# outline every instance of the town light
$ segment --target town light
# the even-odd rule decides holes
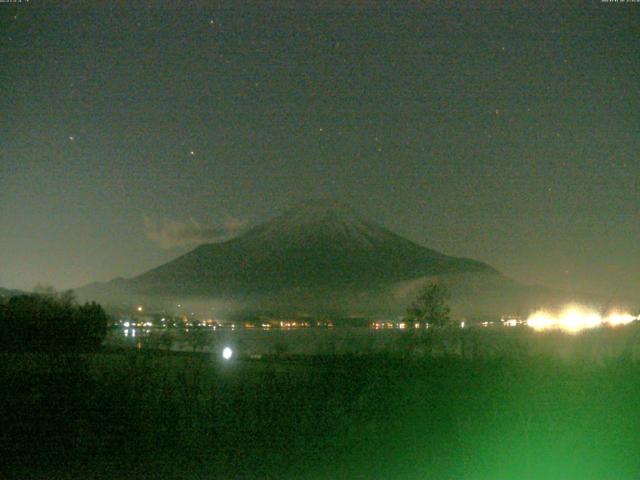
[[[535,330],[547,330],[556,329],[565,331],[571,333],[576,333],[586,329],[590,329],[604,326],[613,327],[621,325],[625,325],[637,320],[639,318],[625,312],[612,312],[608,315],[604,316],[592,309],[579,305],[569,305],[561,311],[557,313],[551,313],[542,309],[533,313],[527,320],[527,325]]]
[[[225,347],[222,352],[222,355],[225,360],[229,360],[233,355],[233,350],[229,347]]]

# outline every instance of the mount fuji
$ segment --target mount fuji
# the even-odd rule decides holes
[[[438,278],[451,288],[453,305],[477,306],[482,311],[498,297],[503,299],[519,290],[519,285],[487,264],[471,259],[448,256],[415,243],[363,218],[346,205],[331,201],[308,201],[271,220],[227,241],[202,245],[175,259],[130,279],[118,279],[105,283],[94,283],[77,290],[79,297],[109,303],[131,301],[174,301],[178,299],[221,301],[255,311],[310,311],[318,313],[335,312],[399,312],[427,279]]]

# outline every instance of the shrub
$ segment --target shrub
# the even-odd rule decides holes
[[[95,303],[78,304],[71,293],[66,292],[62,294],[30,294],[14,296],[0,304],[0,349],[6,351],[43,351],[47,352],[62,351],[92,351],[98,348],[106,336],[108,318],[101,306]]]

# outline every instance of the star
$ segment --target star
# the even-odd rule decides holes
[[[74,140],[75,142],[75,136],[69,136],[68,139],[73,142]]]
[[[195,153],[194,151],[190,151],[189,153],[192,157],[193,155],[194,157]]]

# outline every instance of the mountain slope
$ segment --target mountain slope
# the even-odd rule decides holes
[[[415,293],[415,285],[435,277],[447,280],[459,303],[465,302],[466,296],[477,299],[486,296],[487,290],[510,291],[520,286],[485,263],[469,259],[448,256],[414,243],[362,218],[348,207],[334,202],[309,201],[226,242],[202,245],[184,255],[131,279],[116,279],[105,284],[92,284],[77,290],[79,297],[109,303],[170,301],[176,299],[232,303],[234,308],[284,312],[291,311],[324,312],[400,312]]]
[[[129,285],[135,292],[153,295],[209,295],[274,292],[286,288],[310,288],[327,286],[365,288],[421,276],[465,272],[498,273],[487,265],[473,260],[447,256],[413,243],[361,218],[347,207],[335,203],[307,202],[301,206],[247,232],[241,236],[223,243],[203,245],[176,259],[130,280]]]

